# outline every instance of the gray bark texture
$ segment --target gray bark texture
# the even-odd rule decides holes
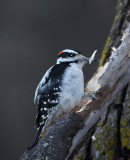
[[[119,0],[118,2],[117,13],[109,36],[102,54],[100,65],[105,65],[98,68],[97,72],[95,74],[86,85],[85,90],[87,94],[91,93],[93,91],[100,91],[101,94],[96,95],[100,101],[92,100],[88,98],[83,99],[81,106],[77,107],[76,113],[72,112],[65,116],[56,120],[54,124],[50,126],[43,137],[41,138],[36,146],[30,150],[26,150],[20,159],[21,160],[88,160],[126,160],[130,158],[129,151],[130,153],[130,126],[129,128],[130,120],[130,87],[129,83],[130,79],[130,0]]]

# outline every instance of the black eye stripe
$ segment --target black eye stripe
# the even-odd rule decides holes
[[[58,56],[59,57],[65,58],[68,57],[75,57],[77,54],[70,53],[66,52],[63,53]]]

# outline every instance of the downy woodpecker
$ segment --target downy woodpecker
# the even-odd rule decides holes
[[[37,129],[37,130],[31,145],[29,149],[35,146],[37,143],[39,139],[40,134],[44,131],[47,126],[57,118],[64,113],[68,113],[69,112],[73,109],[80,104],[81,100],[84,95],[84,76],[82,70],[84,64],[88,62],[90,58],[87,58],[84,56],[78,51],[70,49],[66,49],[59,52],[56,64],[51,67],[45,74],[39,84],[36,90],[35,95],[34,102],[37,107],[36,125]]]

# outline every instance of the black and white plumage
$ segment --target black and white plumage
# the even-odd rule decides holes
[[[37,112],[36,123],[37,131],[35,135],[32,143],[30,147],[28,148],[31,148],[35,146],[38,141],[41,132],[52,122],[61,115],[61,114],[70,112],[73,109],[80,104],[82,98],[84,94],[84,78],[82,70],[83,65],[89,61],[89,58],[84,57],[81,53],[75,50],[69,49],[65,49],[58,54],[57,63],[48,70],[43,77],[38,86],[36,90],[35,95],[34,102],[37,107]]]

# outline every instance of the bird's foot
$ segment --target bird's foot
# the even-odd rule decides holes
[[[101,93],[98,89],[97,91],[93,91],[89,94],[83,94],[85,95],[81,98],[86,98],[86,97],[97,100],[98,102],[99,100],[100,99],[96,97],[95,94],[101,94]]]

